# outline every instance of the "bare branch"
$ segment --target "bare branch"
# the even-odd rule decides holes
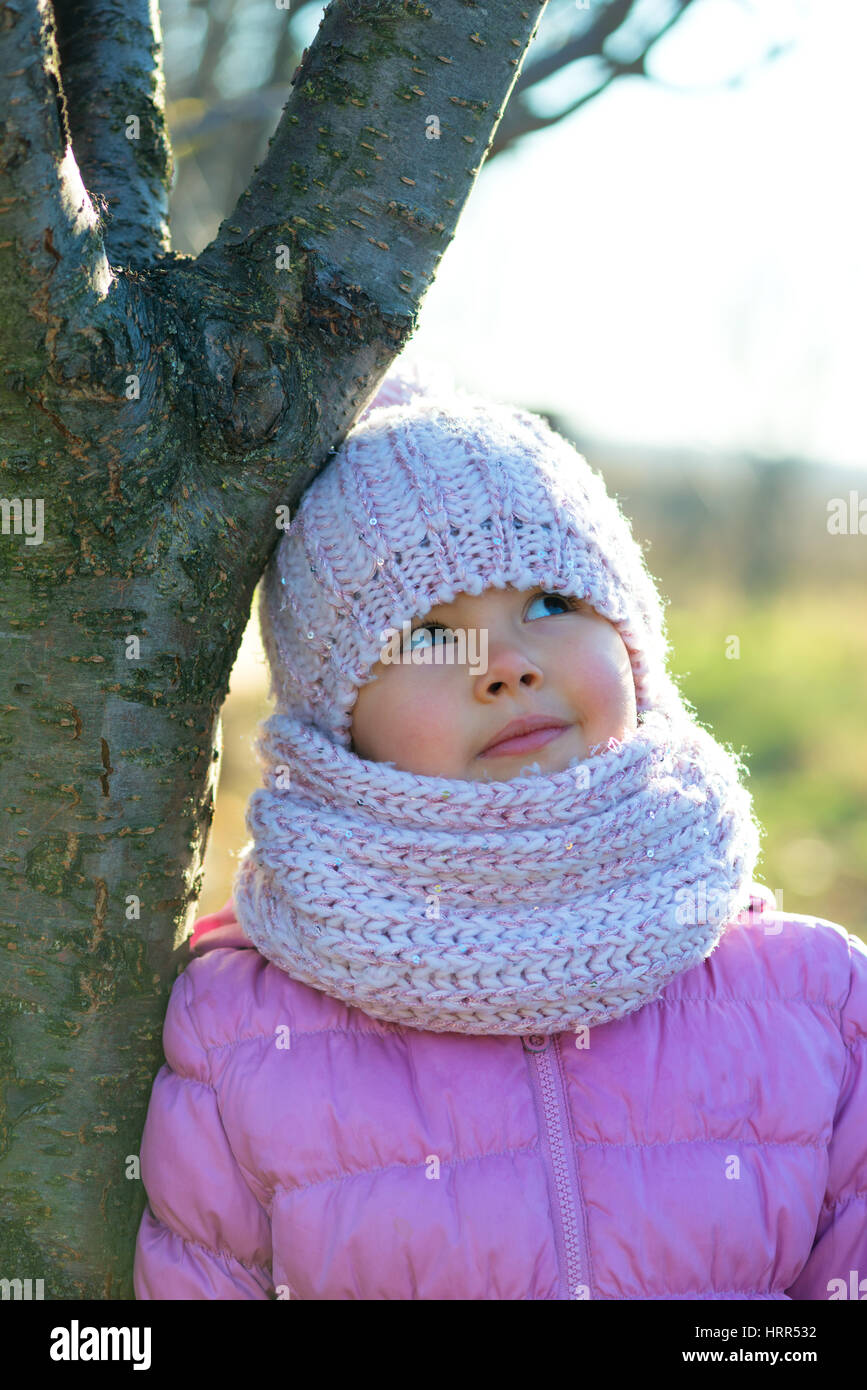
[[[550,45],[547,51],[528,59],[521,72],[487,157],[491,159],[524,135],[554,124],[589,102],[619,77],[638,71],[641,61],[657,38],[677,20],[694,0],[676,0],[678,8],[665,24],[649,36],[646,46],[630,64],[619,64],[604,57],[604,44],[629,18],[636,6],[636,0],[612,0],[594,7],[592,20],[562,42]],[[273,121],[285,101],[285,84],[277,81],[280,70],[276,58],[269,81],[257,90],[215,101],[201,112],[190,117],[188,101],[178,101],[179,119],[170,121],[177,158],[181,158],[213,147],[227,130],[236,128],[239,121],[262,127]],[[582,95],[566,109],[545,117],[534,114],[523,97],[529,89],[569,66],[592,57],[600,57],[609,69],[605,80]],[[200,69],[194,84],[199,98],[206,98]],[[216,52],[216,41],[210,61],[214,66],[222,50]],[[287,27],[283,34],[288,38],[291,30]]]
[[[214,97],[219,92],[214,80],[218,65],[225,51],[228,35],[235,14],[235,0],[225,0],[221,6],[210,3],[205,6],[206,14],[206,24],[205,37],[199,64],[193,80],[193,89],[196,95],[205,99]]]
[[[606,40],[620,27],[629,16],[635,4],[635,0],[611,0],[611,2],[595,7],[594,16],[590,24],[577,30],[565,43],[553,45],[545,52],[536,53],[525,65],[515,91],[513,101],[529,88],[577,61],[602,54]]]
[[[602,60],[609,68],[603,80],[561,110],[543,116],[532,112],[525,102],[521,102],[520,95],[536,78],[532,74],[544,71],[540,63],[531,65],[529,81],[520,83],[497,132],[488,160],[492,159],[526,135],[554,126],[593,100],[620,78],[627,76],[639,76],[651,81],[653,85],[675,93],[696,94],[739,87],[752,73],[774,62],[795,47],[791,41],[772,45],[751,65],[742,69],[731,77],[717,83],[683,86],[660,78],[647,70],[647,58],[658,41],[678,22],[685,10],[695,0],[678,0],[680,7],[649,39],[636,57],[625,63],[603,55]],[[546,57],[541,63],[548,63],[544,76],[555,70]],[[570,51],[568,44],[561,52]]]
[[[55,0],[60,67],[72,140],[82,177],[91,195],[97,197],[108,212],[104,234],[110,257],[117,264],[144,264],[169,250],[168,191],[173,166],[165,126],[160,24],[157,0]]]
[[[525,106],[521,108],[516,116],[509,120],[509,129],[501,135],[500,131],[488,158],[492,159],[527,135],[552,127],[590,102],[608,88],[622,73],[612,67],[604,80],[595,87],[584,93],[566,108],[549,115],[539,115],[532,112]]]
[[[315,40],[296,73],[292,92],[264,162],[212,243],[197,257],[196,270],[212,280],[231,278],[240,263],[274,313],[272,332],[277,333],[291,307],[303,303],[307,343],[315,342],[333,406],[333,430],[345,430],[415,326],[419,305],[452,236],[544,9],[538,0],[509,0],[486,10],[447,0],[434,9],[417,0],[388,0],[373,7],[355,0],[329,5]],[[331,422],[323,422],[323,434],[331,436]]]
[[[89,309],[106,294],[112,278],[100,233],[97,213],[85,189],[69,142],[50,2],[42,0],[6,0],[0,21],[0,74],[5,112],[0,124],[0,277],[4,289],[0,301],[0,350],[4,359],[29,357],[34,373],[42,370],[56,347],[58,335],[76,322],[85,323]]]

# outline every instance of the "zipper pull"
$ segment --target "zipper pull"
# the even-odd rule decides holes
[[[540,1053],[545,1051],[549,1044],[550,1040],[547,1036],[539,1034],[522,1035],[522,1043],[524,1050],[530,1053]]]

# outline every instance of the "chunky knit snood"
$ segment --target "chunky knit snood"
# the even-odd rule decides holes
[[[420,1029],[478,1034],[548,1033],[623,1017],[656,995],[674,975],[701,961],[713,950],[727,921],[746,903],[758,845],[747,798],[728,754],[699,726],[649,713],[635,732],[557,774],[490,784],[425,777],[354,757],[310,725],[278,715],[268,720],[258,746],[266,767],[265,784],[250,800],[247,823],[256,847],[242,865],[235,887],[236,913],[257,949],[290,975],[379,1019]]]

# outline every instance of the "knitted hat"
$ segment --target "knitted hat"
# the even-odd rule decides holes
[[[404,367],[392,372],[327,465],[307,489],[266,570],[261,593],[260,622],[278,713],[314,724],[336,744],[351,748],[351,710],[387,640],[387,632],[464,593],[477,596],[489,587],[527,589],[537,585],[583,599],[617,627],[631,658],[639,720],[648,709],[683,712],[683,700],[666,669],[668,649],[661,601],[627,521],[599,475],[569,442],[533,413],[455,390],[444,378]]]

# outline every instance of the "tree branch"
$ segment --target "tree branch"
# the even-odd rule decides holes
[[[86,192],[69,143],[51,9],[48,0],[7,0],[0,15],[0,75],[5,111],[0,123],[0,282],[0,360],[11,360],[13,352],[18,365],[15,384],[42,371],[62,329],[84,322],[95,303],[105,295],[112,279],[99,230],[98,216]]]
[[[167,194],[173,166],[165,126],[161,41],[157,0],[55,0],[60,67],[70,129],[81,175],[91,195],[98,197],[108,214],[104,234],[112,262],[144,264],[170,249]]]
[[[618,79],[625,76],[647,77],[646,60],[655,45],[679,20],[694,0],[676,0],[677,7],[664,22],[653,31],[634,58],[623,62],[604,54],[604,43],[628,17],[635,0],[615,0],[582,35],[573,42],[537,59],[530,67],[519,85],[500,126],[489,158],[494,158],[523,136],[553,126],[597,97]],[[559,111],[543,116],[533,112],[522,97],[531,86],[557,71],[568,61],[575,61],[590,56],[598,56],[608,67],[608,73],[599,84]],[[592,38],[592,47],[584,47]]]
[[[547,50],[537,54],[525,65],[515,91],[513,101],[530,87],[577,61],[602,54],[605,42],[628,18],[635,4],[635,0],[611,0],[611,2],[594,8],[595,12],[591,23],[568,38],[565,43],[553,45]]]
[[[537,0],[509,0],[487,10],[448,0],[432,9],[417,0],[388,0],[373,7],[356,0],[335,0],[326,10],[316,38],[295,75],[294,86],[266,158],[213,242],[197,258],[194,271],[212,283],[237,281],[240,267],[252,293],[270,307],[273,323],[258,325],[266,358],[254,361],[250,348],[229,348],[234,367],[219,374],[234,385],[232,416],[238,427],[238,388],[249,368],[250,413],[242,411],[247,448],[252,442],[251,429],[266,430],[266,361],[285,351],[286,321],[304,306],[295,335],[323,376],[307,383],[313,401],[328,403],[319,428],[329,444],[343,435],[414,328],[419,306],[455,229],[545,6]],[[208,355],[233,335],[222,331],[201,349]],[[297,496],[311,479],[297,476]],[[229,397],[216,412],[225,422]],[[279,394],[274,373],[273,408]]]
[[[197,96],[206,100],[213,97],[218,91],[214,81],[217,68],[226,48],[228,34],[231,28],[235,12],[235,0],[225,0],[225,3],[219,6],[205,2],[202,6],[205,10],[206,23],[205,36],[198,68],[192,76],[191,87]]]
[[[591,23],[527,62],[522,69],[487,157],[489,161],[524,135],[554,125],[599,95],[615,80],[634,71],[657,37],[673,25],[694,0],[676,0],[679,7],[655,36],[649,39],[642,53],[629,64],[618,64],[604,56],[605,42],[629,19],[637,0],[612,0],[596,7]],[[191,116],[188,100],[176,103],[181,118],[171,121],[173,142],[179,159],[213,147],[226,130],[235,128],[239,122],[262,126],[271,123],[284,103],[286,94],[285,84],[275,81],[279,70],[275,60],[271,76],[262,87],[233,97],[220,99]],[[547,116],[536,115],[523,98],[530,89],[569,65],[597,56],[610,68],[605,80],[563,110]],[[195,80],[199,97],[204,97],[200,71]],[[288,37],[292,31],[287,27],[283,34]],[[223,52],[220,48],[213,61]]]

